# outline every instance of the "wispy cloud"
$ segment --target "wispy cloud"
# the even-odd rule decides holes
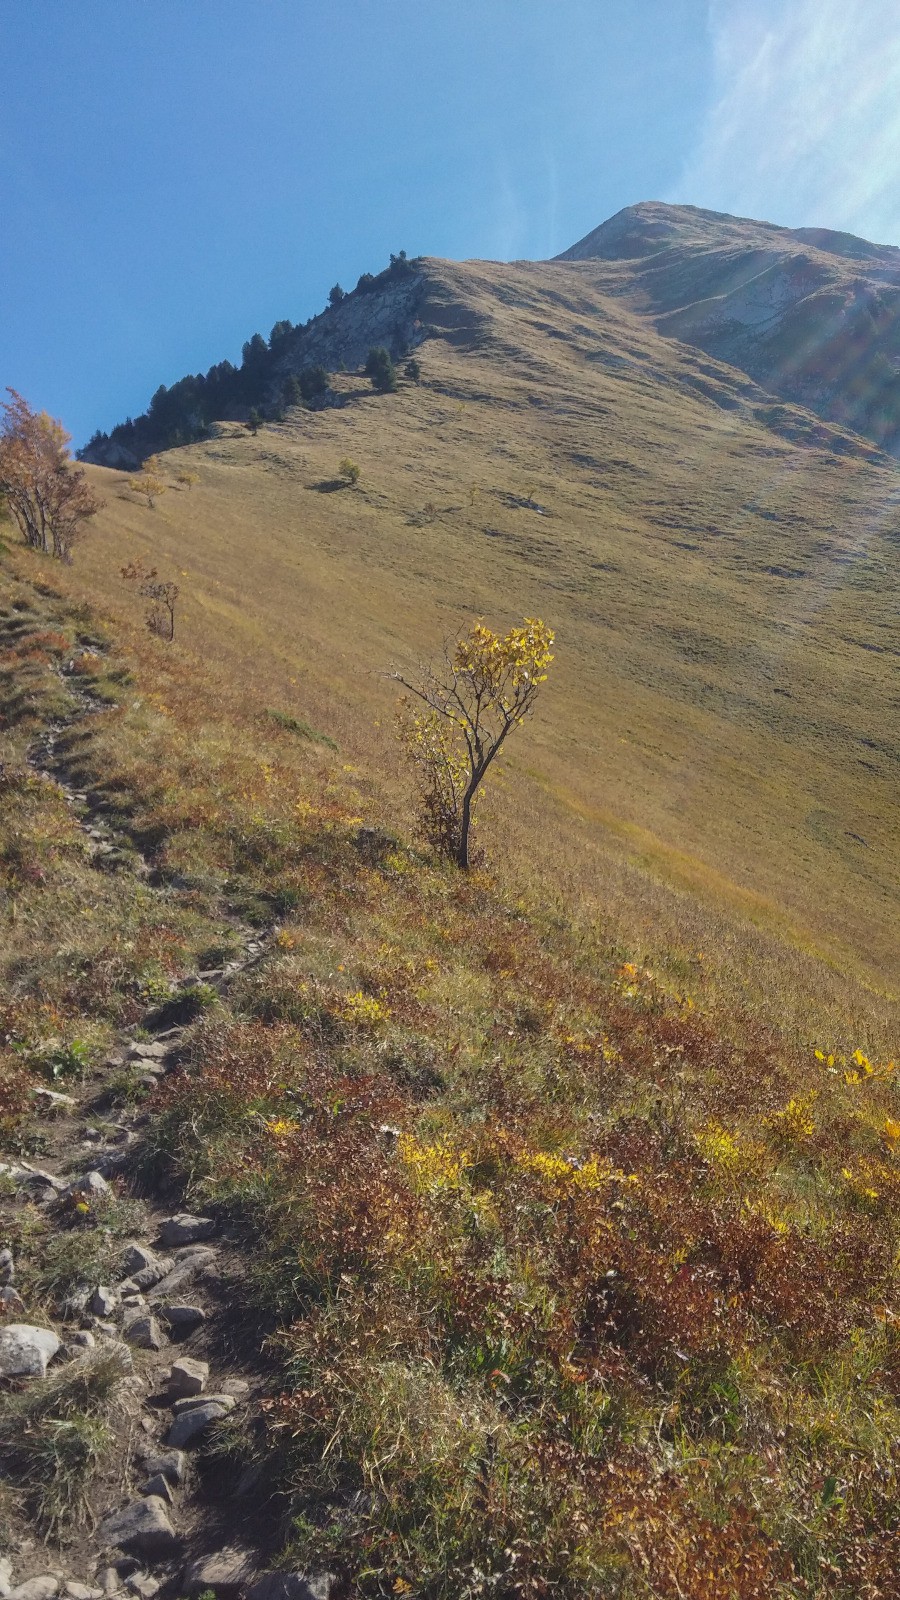
[[[715,79],[710,107],[697,147],[688,161],[671,199],[795,226],[822,225],[857,233],[880,242],[900,244],[900,16],[896,0],[710,0],[708,23],[713,43]]]

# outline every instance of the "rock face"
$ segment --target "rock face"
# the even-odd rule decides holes
[[[100,1526],[100,1536],[104,1543],[121,1548],[127,1552],[157,1556],[165,1556],[173,1553],[178,1544],[178,1537],[169,1519],[165,1502],[160,1498],[149,1496],[135,1501],[104,1519]]]
[[[27,1376],[44,1376],[49,1362],[56,1354],[60,1347],[60,1340],[52,1330],[27,1324],[12,1324],[0,1330],[0,1376],[6,1377]]]
[[[616,291],[634,295],[643,315],[652,315],[660,332],[697,347],[746,373],[771,394],[806,407],[837,426],[854,428],[894,454],[900,454],[897,363],[900,355],[900,251],[828,229],[792,229],[694,207],[648,202],[625,208],[556,258],[557,262],[616,262]],[[847,385],[847,351],[853,350],[854,383]]]

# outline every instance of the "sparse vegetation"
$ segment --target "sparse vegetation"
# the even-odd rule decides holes
[[[82,1356],[18,1393],[8,1393],[0,1399],[0,1463],[27,1498],[38,1528],[46,1537],[56,1539],[90,1519],[89,1493],[93,1478],[102,1466],[112,1441],[111,1418],[120,1402],[124,1376],[121,1347],[105,1350],[101,1347]]]
[[[338,470],[339,476],[348,486],[353,487],[358,483],[361,473],[361,469],[359,465],[348,457],[343,457],[339,463]]]

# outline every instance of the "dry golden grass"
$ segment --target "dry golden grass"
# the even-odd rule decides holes
[[[441,334],[420,349],[424,382],[381,397],[354,375],[335,378],[348,404],[322,413],[297,412],[254,436],[226,424],[217,439],[163,457],[170,489],[151,511],[128,495],[126,475],[91,469],[108,502],[66,583],[117,615],[136,613],[118,568],[141,555],[182,584],[178,639],[248,711],[269,706],[298,715],[337,740],[346,763],[363,766],[389,813],[406,803],[397,775],[388,666],[432,649],[472,614],[500,627],[526,614],[543,616],[557,630],[557,661],[533,727],[510,747],[506,781],[485,831],[493,857],[549,899],[576,897],[586,918],[650,952],[692,948],[697,902],[730,927],[760,931],[731,934],[731,990],[760,959],[759,1002],[785,959],[848,1020],[889,1012],[898,990],[898,921],[897,470],[860,441],[858,453],[796,445],[768,430],[756,414],[767,398],[739,373],[658,334],[620,299],[616,263],[430,265],[426,317]],[[358,488],[333,487],[340,458],[361,464]],[[200,479],[189,494],[175,480],[187,469]]]

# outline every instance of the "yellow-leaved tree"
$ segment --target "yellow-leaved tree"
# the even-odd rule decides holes
[[[479,622],[445,649],[442,664],[427,666],[413,682],[396,671],[390,675],[408,691],[401,704],[400,723],[401,739],[416,771],[421,796],[421,832],[428,842],[463,869],[469,868],[475,797],[487,772],[511,731],[530,714],[551,662],[554,634],[542,620],[528,618],[501,637]]]

